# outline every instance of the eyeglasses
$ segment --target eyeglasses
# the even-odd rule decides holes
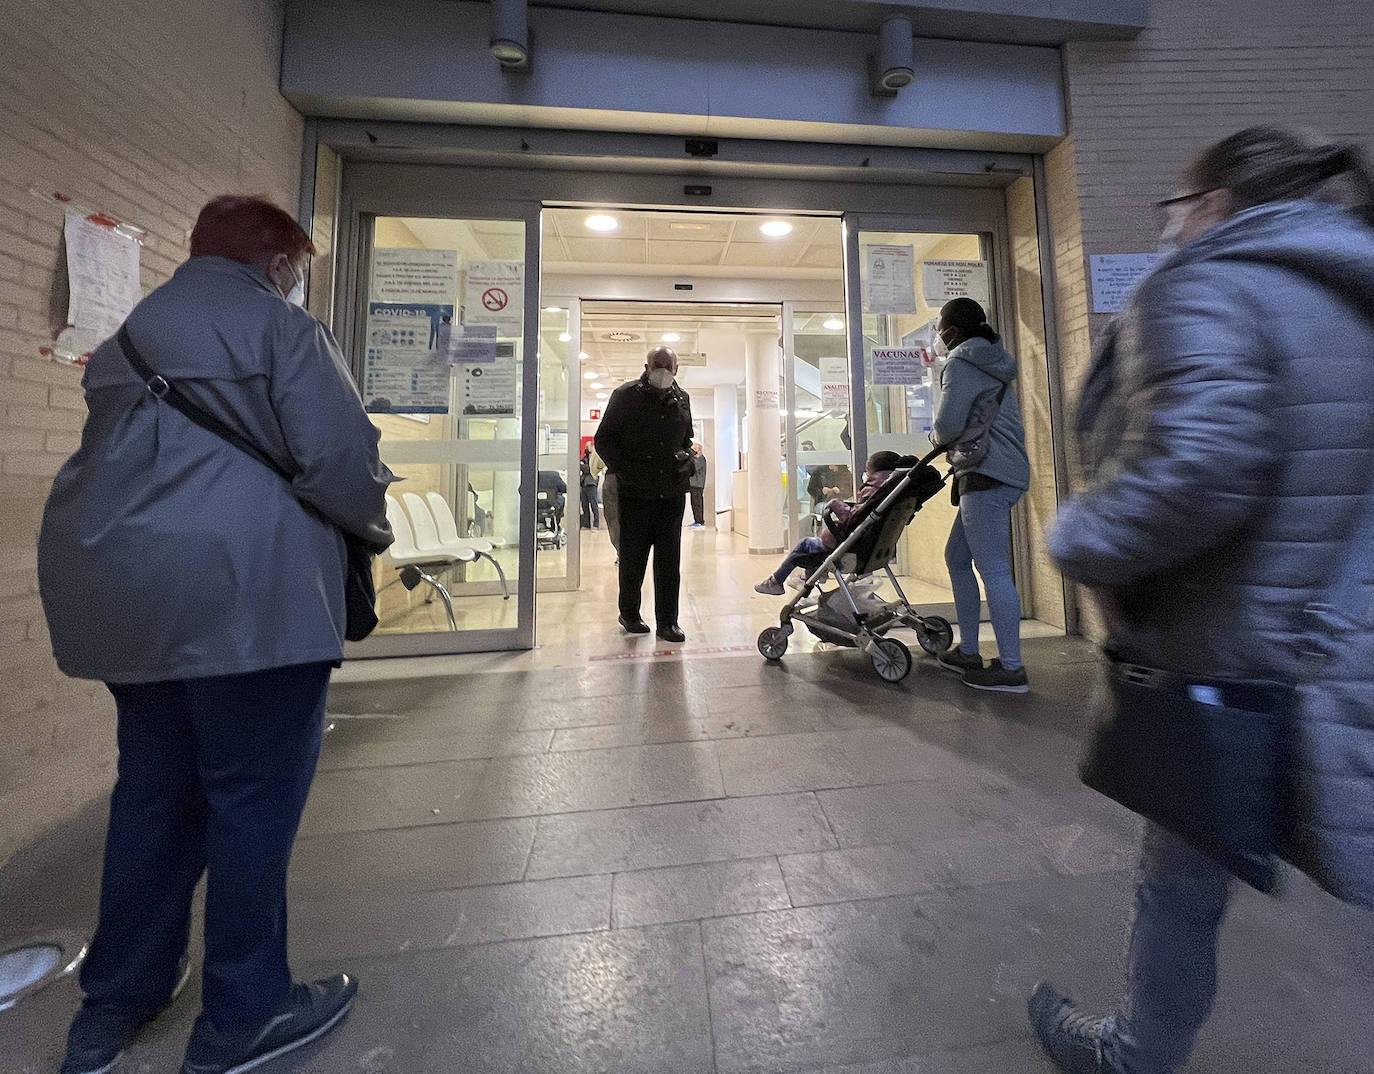
[[[1173,207],[1183,205],[1201,198],[1213,191],[1208,189],[1173,196],[1157,201],[1154,207],[1157,227],[1161,229],[1168,223],[1169,212]]]

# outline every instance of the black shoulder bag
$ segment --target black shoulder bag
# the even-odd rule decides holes
[[[125,358],[153,396],[184,415],[187,419],[248,455],[275,473],[290,486],[294,476],[256,445],[187,397],[174,383],[151,368],[134,345],[125,326],[120,326],[116,338]],[[343,532],[347,553],[345,576],[346,640],[361,641],[377,627],[376,595],[372,572],[376,549],[368,542]]]

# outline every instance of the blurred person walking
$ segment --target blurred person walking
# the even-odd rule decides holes
[[[1090,588],[1101,604],[1115,661],[1129,669],[1147,710],[1233,718],[1235,745],[1247,750],[1275,725],[1275,744],[1249,768],[1256,785],[1273,780],[1272,807],[1236,815],[1237,784],[1216,788],[1202,769],[1174,790],[1210,803],[1174,828],[1226,824],[1270,834],[1261,867],[1282,856],[1342,900],[1374,907],[1374,451],[1374,176],[1357,146],[1317,142],[1273,127],[1242,130],[1203,151],[1184,172],[1175,194],[1161,203],[1164,245],[1177,245],[1137,289],[1107,333],[1085,384],[1077,432],[1089,478],[1088,490],[1062,507],[1049,547],[1065,575]],[[1182,1068],[1211,1009],[1216,987],[1218,934],[1234,882],[1219,850],[1147,820],[1139,868],[1124,1005],[1105,1018],[1092,1017],[1046,983],[1037,987],[1028,1006],[1033,1028],[1061,1070],[1075,1074],[1169,1074]],[[1162,775],[1131,754],[1113,760],[1148,793]],[[1112,679],[1116,721],[1125,714],[1122,688]],[[1140,808],[1167,814],[1170,803],[1151,801]],[[1270,702],[1240,704],[1243,693]]]
[[[70,1028],[62,1074],[95,1074],[110,1069],[127,1043],[174,997],[184,976],[193,892],[206,873],[202,1010],[187,1048],[182,1074],[234,1074],[318,1037],[345,1015],[358,985],[345,973],[309,984],[292,984],[286,945],[286,875],[295,835],[318,760],[329,677],[342,658],[346,618],[344,533],[380,549],[392,542],[383,499],[391,474],[378,458],[378,430],[371,424],[331,332],[298,304],[313,245],[290,215],[260,198],[220,197],[205,205],[191,234],[191,257],[130,313],[125,331],[96,349],[82,379],[89,413],[79,449],[60,471],[46,506],[39,543],[40,589],[58,666],[69,676],[105,681],[117,704],[118,769],[111,805],[97,928],[80,977],[85,999]],[[259,461],[163,402],[177,391],[295,477],[289,484]],[[134,372],[131,346],[158,375],[149,381]]]

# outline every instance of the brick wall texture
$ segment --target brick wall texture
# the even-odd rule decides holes
[[[264,192],[292,211],[296,204],[302,120],[277,91],[281,0],[198,0],[177,4],[147,0],[17,0],[4,4],[3,61],[0,68],[0,443],[0,723],[0,863],[35,833],[107,789],[113,776],[113,722],[104,688],[63,679],[52,662],[35,583],[35,533],[51,478],[77,445],[85,414],[79,368],[39,357],[64,315],[65,284],[56,278],[61,257],[63,212],[28,190],[61,191],[88,207],[115,215],[148,230],[141,260],[144,292],[161,283],[186,256],[189,232],[199,207],[216,193]]]

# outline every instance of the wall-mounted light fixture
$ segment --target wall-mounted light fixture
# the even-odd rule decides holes
[[[869,55],[869,71],[870,91],[875,97],[895,97],[899,90],[911,84],[914,80],[913,26],[909,19],[901,16],[893,16],[883,22],[879,30],[877,52]]]
[[[525,70],[529,68],[530,48],[530,36],[528,28],[526,0],[491,0],[491,28],[488,49],[504,70]]]

